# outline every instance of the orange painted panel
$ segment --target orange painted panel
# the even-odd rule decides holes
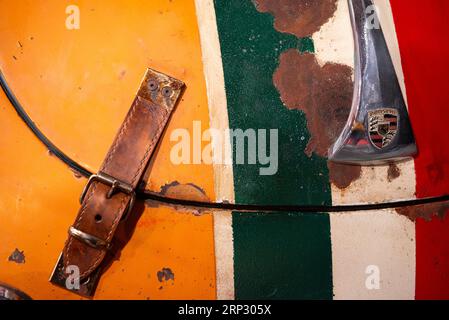
[[[35,138],[15,112],[2,92],[0,96],[0,230],[0,280],[16,287],[38,299],[78,299],[75,295],[51,285],[48,281],[52,269],[67,236],[67,230],[73,221],[79,206],[78,197],[87,179],[75,177],[74,173],[55,157],[50,155],[43,145]],[[139,220],[133,235],[121,254],[119,261],[115,261],[101,279],[96,295],[97,299],[119,298],[124,299],[215,299],[215,271],[212,216],[208,214],[197,216],[193,214],[162,207],[158,208],[147,206]],[[168,267],[174,274],[174,280],[159,281],[156,273]],[[23,251],[26,263],[18,263],[7,260],[15,249]]]
[[[148,1],[92,0],[76,1],[80,11],[80,30],[70,30],[66,29],[66,7],[70,4],[63,1],[9,1],[0,1],[0,67],[16,95],[32,119],[51,141],[72,158],[93,172],[99,167],[117,131],[129,108],[147,67],[166,73],[185,82],[187,89],[171,121],[150,177],[149,186],[157,192],[163,184],[177,180],[182,183],[194,183],[202,187],[210,198],[214,198],[212,166],[192,165],[174,166],[169,159],[170,149],[174,144],[169,141],[169,133],[176,128],[192,129],[193,120],[201,121],[203,130],[208,128],[209,121],[205,83],[202,64],[200,43],[194,1],[172,1],[168,0]]]
[[[80,30],[66,30],[65,25],[67,3],[60,1],[11,1],[0,1],[0,67],[16,95],[39,128],[64,152],[94,173],[101,163],[132,101],[147,66],[164,72],[185,82],[187,89],[172,119],[151,167],[147,185],[157,192],[163,186],[176,180],[182,183],[193,183],[201,187],[210,199],[214,199],[213,170],[211,165],[174,165],[169,158],[170,150],[174,143],[169,141],[170,131],[180,128],[191,130],[193,121],[201,121],[203,130],[207,129],[209,121],[207,101],[195,11],[193,1],[126,1],[77,1],[81,11]],[[17,115],[4,94],[0,91],[0,281],[12,285],[38,299],[79,299],[79,297],[49,284],[48,279],[79,208],[78,197],[87,179],[79,178],[58,159],[51,155]],[[215,269],[213,223],[213,215],[205,213],[200,216],[166,207],[140,206],[143,211],[133,235],[121,253],[118,261],[114,261],[100,281],[95,299],[215,299]],[[10,262],[8,258],[16,248],[25,254],[25,263]],[[165,268],[174,274],[174,280],[159,279],[157,274]]]

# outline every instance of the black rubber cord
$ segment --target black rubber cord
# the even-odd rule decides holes
[[[393,208],[397,208],[428,204],[449,201],[449,195],[431,198],[374,204],[356,205],[332,206],[327,206],[323,205],[319,206],[279,205],[264,205],[242,204],[207,202],[179,199],[167,197],[153,192],[145,191],[140,191],[138,194],[139,199],[155,201],[164,204],[173,205],[177,205],[186,207],[247,212],[281,213],[296,212],[318,213],[331,212],[342,212],[378,210]],[[35,135],[48,149],[53,154],[72,169],[88,179],[92,174],[90,171],[80,165],[68,156],[48,139],[40,129],[36,125],[28,115],[10,88],[3,74],[0,69],[0,85],[14,108],[20,117]]]

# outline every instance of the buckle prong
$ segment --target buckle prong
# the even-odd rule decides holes
[[[68,233],[75,238],[96,249],[103,250],[109,250],[111,247],[111,243],[109,243],[90,234],[84,232],[72,226],[69,229]]]

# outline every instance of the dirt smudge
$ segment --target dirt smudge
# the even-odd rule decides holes
[[[297,49],[291,49],[281,54],[278,68],[275,72],[273,78],[274,84],[281,96],[281,100],[286,107],[292,110],[300,110],[304,112],[307,120],[307,127],[311,137],[305,150],[306,154],[310,157],[314,153],[322,157],[327,157],[328,150],[338,137],[347,121],[351,108],[353,92],[352,68],[343,64],[329,63],[320,66],[314,54],[307,53],[301,54]],[[361,177],[361,166],[328,163],[330,181],[340,189],[345,189],[354,181]]]
[[[411,220],[415,221],[419,218],[423,219],[429,222],[435,217],[442,219],[444,219],[449,212],[449,201],[445,202],[441,202],[421,205],[412,206],[400,208],[396,208],[396,212],[401,215],[405,216]]]
[[[25,262],[25,258],[24,251],[20,251],[20,250],[16,248],[11,254],[8,258],[8,261],[17,263],[18,264],[24,264]]]
[[[388,170],[388,174],[387,178],[389,182],[391,182],[396,179],[400,177],[401,173],[401,171],[399,167],[396,164],[392,163],[391,165],[390,163]]]
[[[274,16],[274,28],[280,32],[293,34],[300,38],[310,36],[321,28],[329,19],[333,17],[337,9],[337,0],[253,0],[253,2],[259,12],[268,12]]]

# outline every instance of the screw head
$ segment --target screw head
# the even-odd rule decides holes
[[[157,81],[153,80],[151,80],[148,82],[148,86],[151,91],[154,91],[158,89],[158,85]]]
[[[171,97],[172,93],[173,93],[173,89],[171,87],[167,86],[166,85],[163,89],[162,87],[162,95],[166,97]]]

